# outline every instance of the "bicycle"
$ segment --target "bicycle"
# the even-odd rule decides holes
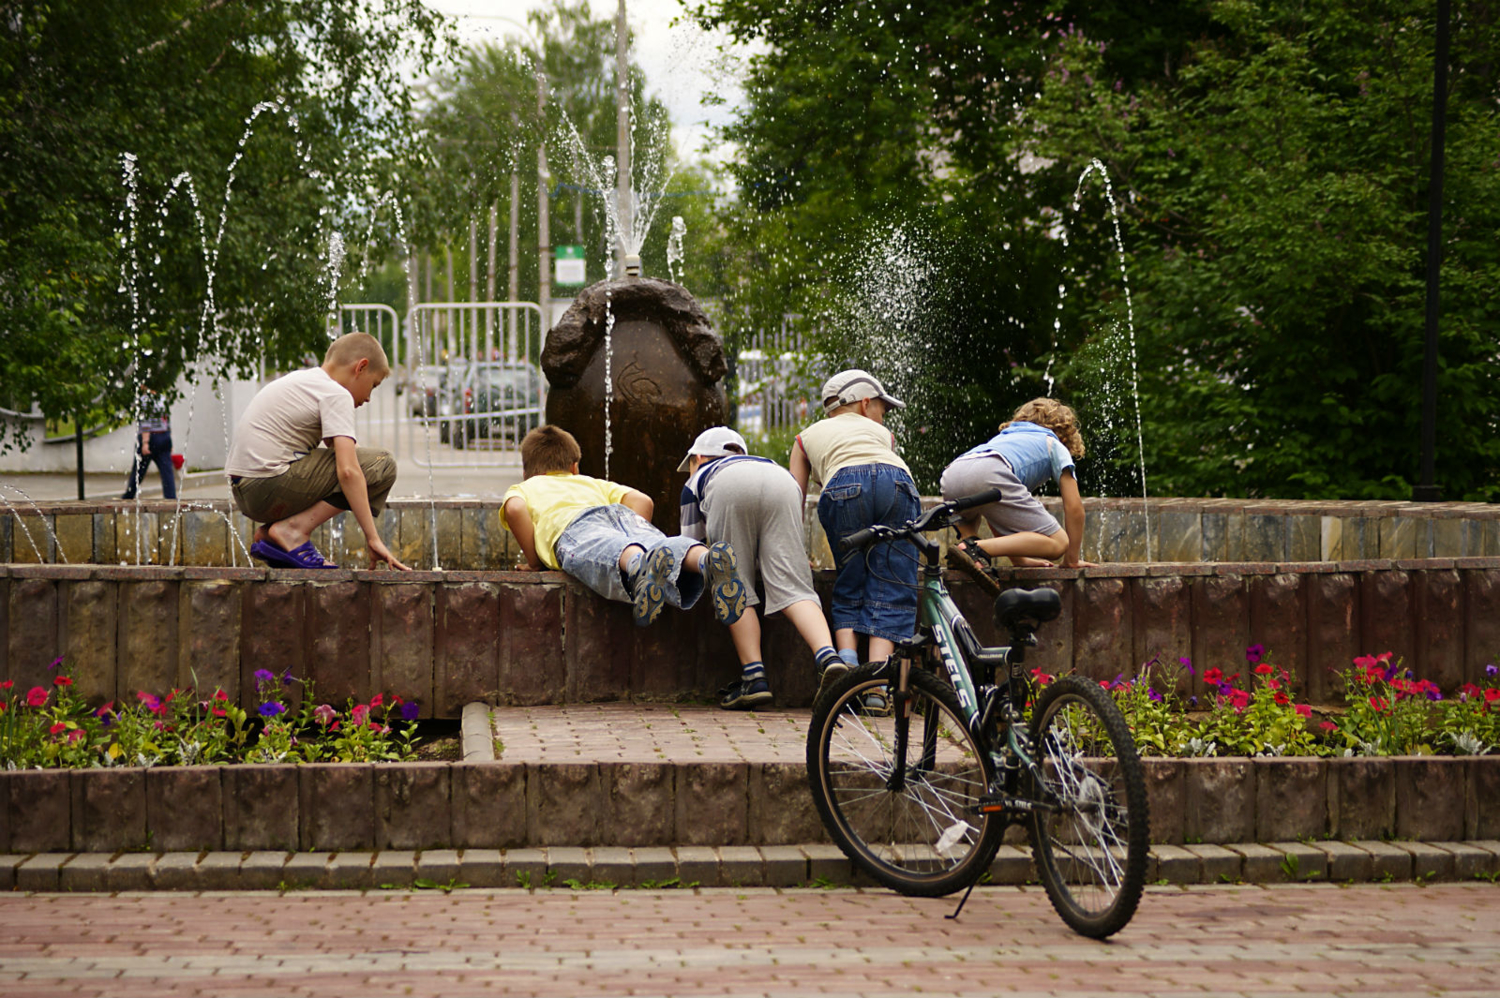
[[[1054,589],[1006,590],[995,601],[996,622],[1011,634],[1009,646],[982,646],[945,586],[937,542],[925,534],[955,525],[959,511],[996,501],[997,491],[941,503],[900,528],[874,525],[845,539],[845,550],[901,541],[913,543],[924,563],[916,633],[887,660],[863,665],[835,681],[815,702],[807,745],[808,779],[819,814],[834,840],[855,865],[881,884],[906,895],[937,897],[975,886],[989,869],[1009,824],[1027,827],[1035,869],[1057,914],[1078,933],[1100,939],[1119,931],[1133,917],[1145,884],[1149,822],[1143,767],[1119,707],[1097,683],[1078,676],[1063,677],[1036,690],[1023,664],[1039,627],[1061,614],[1061,599]],[[872,710],[870,693],[882,694],[891,711]]]

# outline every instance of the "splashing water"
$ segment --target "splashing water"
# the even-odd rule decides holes
[[[604,412],[604,479],[610,479],[610,462],[613,450],[612,435],[612,407],[613,399],[612,354],[612,334],[615,323],[615,316],[612,309],[612,294],[606,290],[606,305],[604,351],[604,387],[605,391]]]
[[[684,256],[683,245],[687,230],[685,220],[680,216],[674,216],[671,225],[671,231],[667,244],[667,260],[670,280],[674,283],[681,283],[675,268],[683,264]]]
[[[37,521],[47,531],[54,549],[64,564],[68,561],[55,532],[42,513],[34,500],[23,490],[16,486],[0,482],[0,489],[8,490],[30,505],[35,513]],[[46,560],[26,524],[25,519],[15,505],[0,494],[0,502],[11,515],[11,521],[20,527],[36,557],[37,563],[42,563]]]
[[[1104,191],[1110,210],[1122,284],[1126,301],[1127,323],[1132,396],[1134,401],[1143,512],[1147,562],[1152,559],[1150,519],[1146,501],[1148,497],[1144,453],[1144,443],[1139,391],[1136,343],[1133,315],[1133,304],[1126,265],[1126,257],[1120,222],[1118,205],[1112,191],[1112,183],[1108,173],[1101,161],[1095,157],[1080,175],[1072,206],[1075,212],[1079,210],[1084,182],[1092,173],[1098,172],[1104,184]]]

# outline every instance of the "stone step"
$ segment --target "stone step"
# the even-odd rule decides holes
[[[103,892],[159,890],[193,891],[338,889],[347,890],[492,888],[575,889],[737,887],[874,887],[834,846],[810,843],[777,846],[573,847],[312,852],[246,851],[0,854],[0,890]],[[1147,883],[1180,885],[1228,883],[1454,881],[1500,878],[1500,841],[1426,843],[1371,841],[1324,841],[1152,847]],[[1036,883],[1028,848],[1003,845],[990,870],[991,885],[1026,885]]]

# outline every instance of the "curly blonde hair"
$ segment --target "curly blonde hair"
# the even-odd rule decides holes
[[[1054,432],[1076,460],[1085,456],[1085,445],[1079,429],[1076,413],[1067,405],[1049,397],[1040,397],[1024,403],[1015,412],[1010,421],[1001,424],[999,429],[1003,430],[1014,422],[1023,421],[1040,425]]]

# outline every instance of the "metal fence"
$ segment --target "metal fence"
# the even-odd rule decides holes
[[[757,434],[804,425],[817,415],[819,391],[826,376],[821,358],[810,349],[814,334],[798,327],[800,316],[786,315],[776,330],[758,330],[745,337],[735,358],[737,426],[742,433]]]

